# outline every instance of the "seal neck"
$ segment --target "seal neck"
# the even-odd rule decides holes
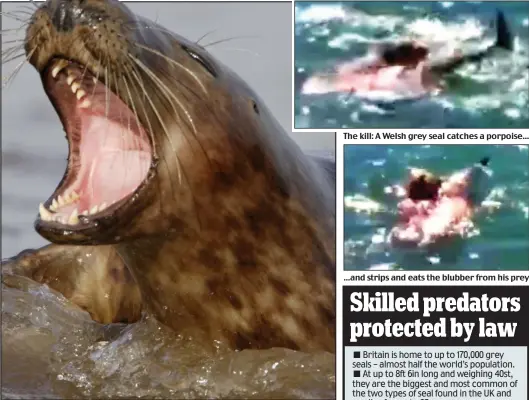
[[[140,289],[145,309],[159,321],[172,328],[175,332],[204,342],[204,346],[213,345],[214,341],[219,341],[234,349],[283,347],[308,351],[317,350],[334,351],[335,316],[334,311],[334,290],[335,247],[331,236],[299,207],[283,201],[274,205],[276,213],[265,216],[266,205],[255,210],[253,226],[251,218],[227,218],[225,227],[207,231],[183,230],[179,235],[153,236],[116,245],[119,254],[131,272]],[[262,218],[276,218],[261,229],[257,223],[259,212],[263,213]],[[322,317],[326,322],[322,327]]]

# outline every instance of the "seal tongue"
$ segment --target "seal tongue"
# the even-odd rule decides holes
[[[93,160],[89,174],[86,180],[83,182],[82,193],[86,193],[86,196],[81,196],[79,206],[89,209],[99,204],[111,204],[125,197],[133,192],[139,185],[148,172],[150,161],[150,156],[147,152],[130,150],[126,151],[117,150],[115,151],[108,151],[101,153]]]

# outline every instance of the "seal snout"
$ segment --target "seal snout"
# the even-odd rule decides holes
[[[79,13],[78,1],[54,0],[56,1],[48,1],[50,17],[52,23],[56,29],[60,32],[67,32],[71,31],[75,27],[76,21],[76,17]]]
[[[52,24],[57,31],[63,33],[67,33],[73,31],[76,26],[80,24],[88,24],[101,23],[105,18],[105,14],[92,7],[85,6],[86,0],[48,0],[45,6]]]

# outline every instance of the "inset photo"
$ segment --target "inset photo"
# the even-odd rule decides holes
[[[529,270],[529,146],[499,145],[344,145],[344,270]]]
[[[523,128],[529,126],[529,2],[472,2],[468,1],[446,2],[363,1],[359,2],[320,2],[296,1],[294,18],[294,129],[404,128]]]

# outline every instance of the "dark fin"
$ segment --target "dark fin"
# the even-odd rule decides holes
[[[17,256],[7,260],[2,260],[2,282],[8,286],[10,281],[17,281],[9,278],[19,276],[26,277],[36,282],[47,285],[52,289],[59,292],[73,303],[90,314],[93,320],[105,324],[113,322],[136,322],[141,316],[142,303],[140,291],[134,279],[115,250],[112,246],[72,246],[51,244],[38,250],[24,251]]]
[[[495,46],[501,48],[511,51],[513,50],[513,38],[508,26],[504,15],[502,11],[498,10],[497,12],[496,23],[497,37],[496,41]]]
[[[479,162],[482,166],[487,166],[490,160],[490,157],[487,156],[487,157],[482,158]]]

